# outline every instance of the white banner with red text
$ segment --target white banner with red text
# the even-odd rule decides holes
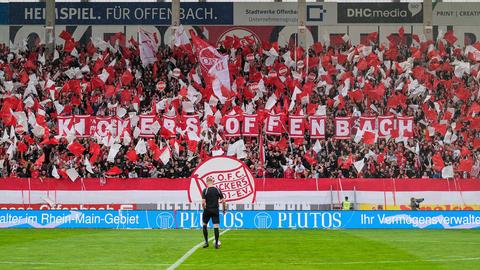
[[[73,134],[77,137],[104,136],[123,137],[126,132],[132,135],[137,127],[139,137],[153,137],[159,134],[165,137],[175,137],[178,131],[192,132],[199,136],[201,128],[200,116],[196,115],[171,116],[141,115],[137,117],[124,119],[117,117],[98,117],[86,115],[75,115],[71,116],[58,116],[58,134],[63,137]],[[228,137],[249,136],[258,136],[261,127],[267,135],[281,135],[287,132],[291,138],[303,138],[308,133],[312,139],[322,139],[326,137],[327,116],[312,116],[276,114],[268,114],[263,121],[263,126],[260,116],[256,114],[244,114],[242,115],[225,115],[222,120],[224,135]],[[393,116],[363,117],[358,118],[358,124],[353,117],[334,117],[334,132],[333,136],[337,139],[349,139],[359,133],[371,133],[375,138],[398,137],[409,138],[413,137],[413,117]]]

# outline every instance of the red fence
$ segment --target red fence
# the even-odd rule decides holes
[[[256,191],[313,191],[338,190],[391,191],[454,191],[480,191],[480,179],[382,179],[311,179],[259,178],[255,180]],[[86,178],[80,179],[74,182],[64,179],[59,180],[51,178],[46,179],[34,178],[0,178],[0,190],[73,190],[77,191],[88,190],[187,190],[190,184],[190,179],[180,178],[176,179],[158,178],[139,178],[135,179],[109,178],[102,179],[98,178]]]

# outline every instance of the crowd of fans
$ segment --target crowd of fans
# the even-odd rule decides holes
[[[193,83],[192,76],[198,68],[197,55],[186,49],[167,46],[159,46],[155,65],[142,66],[138,44],[134,39],[127,40],[120,34],[110,42],[93,42],[78,44],[65,32],[65,44],[56,46],[56,52],[51,56],[45,52],[45,46],[10,48],[4,45],[0,46],[0,132],[0,177],[67,177],[66,171],[74,167],[80,177],[140,177],[175,178],[188,177],[198,164],[220,149],[226,154],[229,145],[240,139],[244,139],[246,156],[243,160],[257,177],[282,178],[441,178],[444,167],[453,166],[456,178],[477,178],[480,170],[480,102],[479,43],[466,47],[457,47],[453,33],[447,33],[436,41],[421,40],[418,36],[409,37],[401,31],[389,37],[389,44],[378,44],[376,33],[369,34],[368,44],[350,44],[348,40],[337,46],[315,43],[306,51],[286,45],[246,42],[225,42],[219,45],[219,52],[230,56],[229,66],[232,85],[244,79],[244,87],[237,86],[236,94],[224,104],[213,104],[210,109],[226,114],[233,110],[244,110],[249,107],[256,111],[262,111],[267,100],[274,92],[279,100],[274,110],[287,111],[296,84],[301,90],[310,73],[314,74],[314,86],[306,102],[297,101],[293,111],[306,113],[308,104],[326,105],[327,122],[325,140],[310,139],[307,132],[304,140],[290,140],[287,135],[279,136],[225,138],[220,120],[213,125],[202,125],[199,144],[192,147],[180,133],[176,135],[179,146],[166,164],[155,159],[152,150],[132,161],[127,157],[140,138],[132,138],[130,142],[118,141],[123,144],[113,162],[106,161],[110,146],[95,138],[72,138],[85,147],[81,156],[75,155],[68,150],[69,139],[58,137],[57,116],[80,115],[115,116],[119,108],[125,108],[128,113],[161,115],[172,110],[179,116],[183,114],[181,106],[161,108],[155,104],[166,100],[169,105],[173,99],[184,99],[178,77],[172,76],[173,69],[180,68],[182,81],[204,94],[208,87],[200,74],[202,84]],[[414,136],[406,141],[395,138],[380,138],[373,146],[352,140],[336,140],[333,135],[333,117],[338,116],[372,116],[393,114],[414,116]],[[304,68],[289,66],[283,86],[268,83],[269,72],[274,71],[287,60],[282,56],[290,51],[291,59],[303,60]],[[254,101],[247,85],[264,79],[266,92]],[[109,72],[106,84],[116,86],[113,95],[106,94],[106,87],[93,79],[105,71]],[[202,123],[208,120],[203,116],[210,97],[205,96],[194,105]],[[367,92],[381,84],[385,86],[384,96],[372,97]],[[160,132],[153,140],[158,145],[172,145],[172,139],[163,137]],[[17,112],[24,112],[28,119],[28,128],[19,127]],[[134,78],[127,83],[121,81],[127,69]],[[81,88],[65,87],[71,80],[79,80]],[[261,159],[259,141],[264,143],[265,161]],[[359,172],[354,163],[363,159],[365,164]],[[167,82],[164,90],[157,90],[157,81]],[[272,47],[278,55],[270,65]],[[363,92],[360,97],[351,93],[358,89]],[[99,154],[92,158],[97,146],[101,148]],[[92,168],[87,170],[85,159],[90,161]],[[43,132],[38,133],[38,126],[43,127]],[[64,107],[59,112],[58,104]]]

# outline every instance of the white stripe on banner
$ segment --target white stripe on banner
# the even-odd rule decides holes
[[[0,204],[45,204],[44,198],[51,198],[55,204],[110,204],[175,203],[188,203],[188,192],[185,190],[117,190],[91,191],[70,191],[58,190],[54,196],[47,190],[42,191],[32,190],[29,194],[20,190],[0,190]],[[424,191],[396,192],[394,197],[392,192],[387,192],[384,199],[384,191],[356,191],[354,197],[354,191],[344,190],[343,195],[352,198],[356,197],[356,203],[384,204],[385,198],[387,203],[393,205],[395,201],[397,205],[409,204],[412,197],[425,199],[425,204],[480,204],[480,191],[462,191],[461,197],[458,192],[438,191]],[[295,203],[326,204],[330,204],[332,198],[331,197],[330,191],[260,191],[256,193],[256,199],[255,203],[260,204]],[[334,194],[334,203],[337,203],[337,198]]]

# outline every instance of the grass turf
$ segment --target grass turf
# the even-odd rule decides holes
[[[466,270],[480,269],[480,231],[476,230],[296,230],[231,230],[222,235],[222,248],[216,251],[212,246],[207,249],[199,249],[177,269],[350,269],[378,269],[459,269]],[[47,230],[5,229],[0,231],[0,269],[93,269],[98,270],[109,269],[166,269],[190,249],[202,240],[201,231],[191,230],[72,230],[51,229]]]

